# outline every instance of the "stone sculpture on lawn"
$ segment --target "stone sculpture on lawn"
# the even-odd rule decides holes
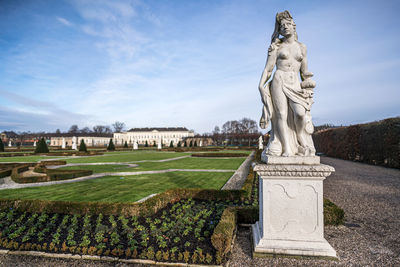
[[[310,111],[313,100],[313,89],[316,84],[310,79],[313,75],[307,68],[306,46],[297,40],[296,26],[291,15],[287,10],[276,15],[275,27],[268,53],[267,61],[259,85],[263,107],[263,111],[260,123],[261,128],[266,128],[271,121],[271,132],[269,141],[262,154],[261,158],[264,163],[258,163],[253,167],[259,177],[259,220],[252,227],[254,255],[263,254],[279,254],[313,256],[336,257],[336,252],[324,238],[323,201],[323,180],[333,172],[334,168],[320,163],[320,158],[315,155],[315,150],[311,135],[313,131]],[[268,81],[276,65],[276,70],[271,81]]]

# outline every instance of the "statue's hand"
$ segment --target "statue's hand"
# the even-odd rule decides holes
[[[301,88],[304,89],[312,89],[316,87],[316,82],[312,80],[309,78],[305,79],[305,80],[301,82]]]
[[[312,77],[313,77],[313,73],[308,71],[304,71],[306,72],[302,73],[302,75],[304,79],[308,79]]]

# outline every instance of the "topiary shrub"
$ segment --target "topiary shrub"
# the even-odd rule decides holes
[[[107,149],[109,151],[115,151],[115,146],[112,140],[113,139],[110,139]]]
[[[189,147],[193,147],[193,144],[192,139],[189,144]]]
[[[79,147],[79,151],[86,152],[87,152],[87,148],[85,143],[83,139],[81,139],[80,146]]]
[[[194,142],[194,147],[197,147],[197,141]]]
[[[145,143],[145,147],[149,147],[148,141],[146,139]]]
[[[49,150],[47,146],[46,142],[44,138],[41,138],[37,144],[36,148],[35,149],[35,153],[49,153]]]
[[[128,144],[127,141],[125,141],[124,148],[128,148]]]
[[[179,146],[179,149],[182,145],[180,140],[177,145],[178,148]]]
[[[324,204],[323,202],[324,210],[324,225],[339,225],[344,223],[344,210],[339,207],[328,199],[324,199]]]
[[[171,148],[175,147],[173,145],[173,141],[171,140],[169,147]]]
[[[4,152],[5,151],[4,146],[4,142],[3,144],[1,137],[0,139],[0,152]]]

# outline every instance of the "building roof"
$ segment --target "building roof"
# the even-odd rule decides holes
[[[46,134],[50,137],[74,137],[72,136],[81,137],[105,137],[112,138],[113,136],[113,134],[111,133],[55,133],[53,134]]]
[[[133,128],[128,131],[129,132],[150,132],[155,130],[160,132],[171,131],[190,131],[185,127],[157,127],[153,128]]]

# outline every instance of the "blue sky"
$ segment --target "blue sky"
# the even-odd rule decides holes
[[[115,121],[124,121],[127,127],[167,127],[184,126],[200,133],[212,131],[215,125],[221,126],[225,121],[247,117],[259,121],[262,107],[257,86],[264,67],[271,35],[274,28],[275,14],[286,9],[291,12],[297,25],[299,41],[307,45],[309,66],[317,83],[312,111],[314,124],[332,123],[345,125],[372,121],[400,115],[400,52],[399,1],[193,1],[185,0],[163,1],[41,0],[0,0],[0,130],[39,131],[67,130],[73,124],[78,124],[80,128],[102,124],[110,125]]]

